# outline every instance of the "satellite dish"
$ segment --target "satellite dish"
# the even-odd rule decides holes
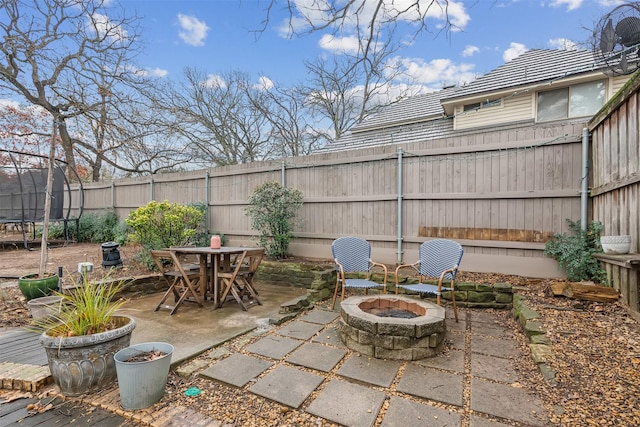
[[[601,18],[593,32],[593,53],[597,63],[605,66],[607,75],[620,75],[632,73],[640,67],[640,59],[639,55],[640,45],[640,3],[635,2],[621,5],[615,8]]]

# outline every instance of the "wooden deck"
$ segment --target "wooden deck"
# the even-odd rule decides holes
[[[44,348],[40,345],[39,340],[40,334],[26,330],[25,328],[12,328],[0,333],[0,363],[5,362],[43,366],[49,365]]]
[[[34,398],[22,398],[12,401],[4,400],[0,395],[0,426],[19,426],[23,427],[42,426],[81,426],[120,427],[132,427],[138,425],[127,420],[123,417],[103,409],[72,401],[49,397],[41,400]],[[46,406],[51,403],[52,408],[41,413],[35,410],[27,411],[27,406],[32,404]]]

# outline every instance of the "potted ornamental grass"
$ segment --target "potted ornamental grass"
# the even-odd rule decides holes
[[[130,344],[131,335],[136,325],[135,320],[129,316],[115,314],[125,301],[118,296],[128,284],[123,281],[112,281],[107,278],[98,283],[90,283],[84,275],[81,283],[73,282],[72,288],[63,292],[54,292],[63,302],[56,313],[50,316],[33,320],[34,328],[42,332],[40,342],[46,352],[52,377],[64,396],[76,396],[100,390],[112,384],[116,379],[116,372],[114,354]]]

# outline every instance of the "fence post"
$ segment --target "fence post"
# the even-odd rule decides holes
[[[111,205],[115,212],[116,207],[115,204],[115,183],[113,180],[111,183]]]
[[[402,148],[398,148],[397,153],[398,158],[397,163],[398,163],[397,168],[397,238],[397,260],[398,264],[402,263],[403,256],[402,243],[403,245],[402,224],[402,219],[403,185],[403,152]]]
[[[284,160],[281,163],[281,185],[283,188],[286,187],[286,164]]]
[[[210,204],[209,187],[210,179],[209,170],[207,169],[205,176],[205,186],[204,184],[205,190],[206,216],[206,218],[207,230],[211,229],[211,223]]]
[[[150,200],[148,201],[153,201],[154,199],[154,184],[153,175],[151,175],[150,180]]]

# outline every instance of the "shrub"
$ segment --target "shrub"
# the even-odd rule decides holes
[[[546,243],[544,252],[554,258],[566,272],[567,276],[570,281],[579,281],[588,280],[600,283],[606,283],[606,273],[600,266],[598,261],[591,254],[603,252],[600,243],[600,234],[602,229],[602,225],[599,221],[594,221],[589,224],[586,230],[581,230],[581,225],[579,220],[574,222],[567,218],[571,234],[557,234],[550,240]]]
[[[197,232],[197,228],[203,218],[203,212],[196,208],[166,201],[160,202],[153,201],[131,212],[125,222],[134,231],[129,236],[130,240],[141,244],[143,249],[138,254],[139,261],[146,265],[150,270],[154,270],[156,267],[149,253],[149,249],[160,249],[172,246],[181,246],[195,243],[194,238]]]
[[[158,249],[191,244],[203,215],[201,211],[196,208],[166,201],[160,202],[153,201],[131,212],[126,220],[126,224],[134,231],[129,237],[132,241],[140,243],[147,249]]]
[[[260,245],[265,248],[266,255],[278,258],[284,258],[287,254],[289,243],[294,236],[293,231],[297,223],[297,215],[302,203],[303,196],[299,190],[286,188],[275,182],[268,182],[257,187],[249,200],[249,205],[244,211],[252,218],[252,228],[259,233],[257,237]]]
[[[120,244],[125,244],[127,237],[127,227],[124,221],[119,221],[114,209],[109,209],[102,212],[94,214],[86,214],[80,217],[77,229],[74,221],[68,222],[68,228],[69,238],[81,242],[90,242],[97,243],[111,241],[115,241]],[[50,224],[48,236],[49,239],[60,239],[65,238],[63,223]]]

